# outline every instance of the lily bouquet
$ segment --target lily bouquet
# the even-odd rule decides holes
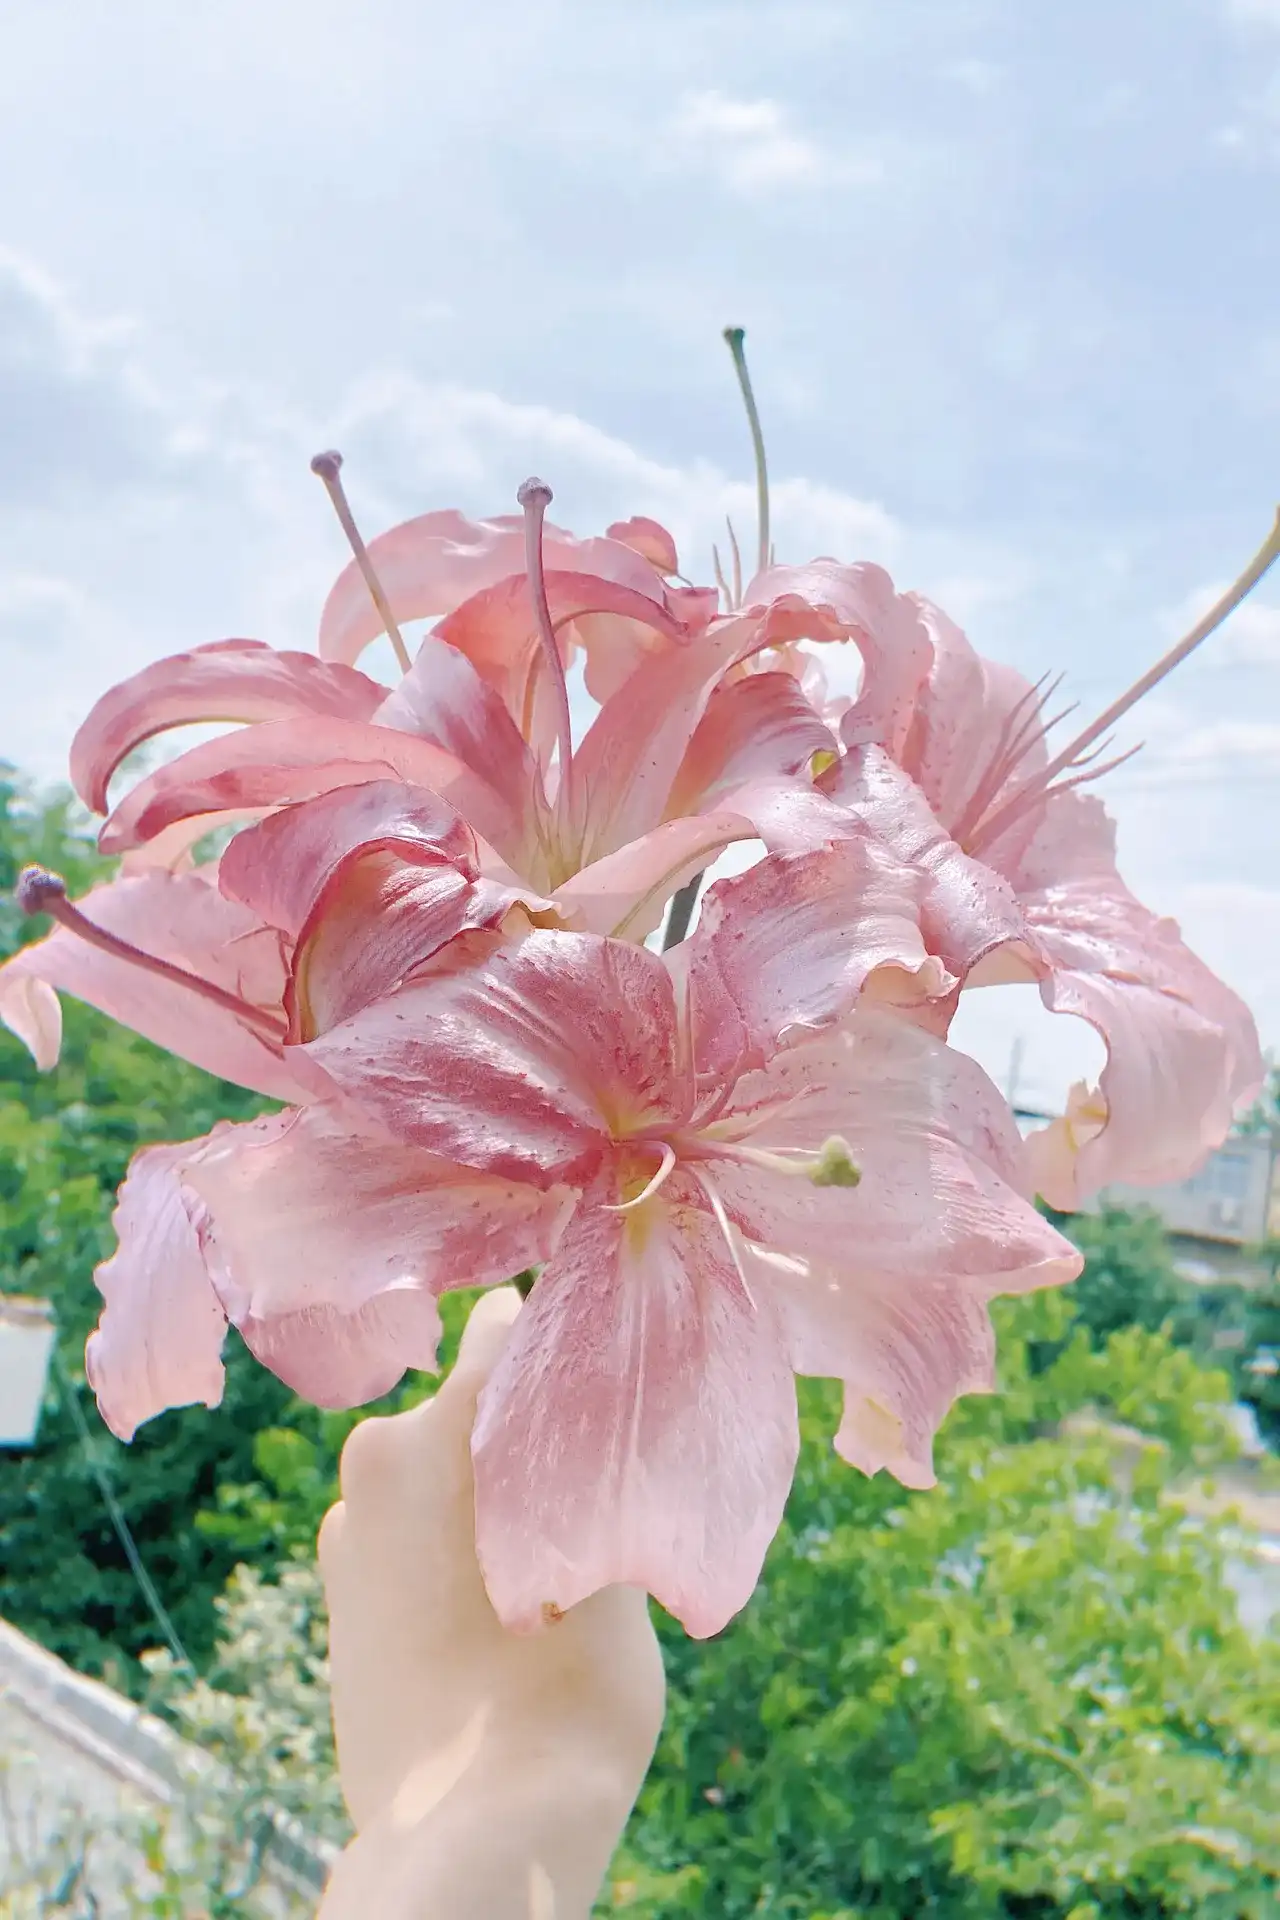
[[[58,875],[28,871],[21,902],[58,923],[0,970],[0,1014],[47,1068],[59,1053],[59,991],[76,995],[188,1060],[282,1103],[265,1117],[138,1153],[118,1197],[118,1249],[98,1272],[104,1307],[85,1362],[104,1420],[122,1439],[166,1407],[219,1400],[227,1323],[293,1389],[324,1407],[363,1404],[436,1359],[443,1291],[537,1275],[480,1401],[472,1437],[477,1552],[498,1618],[526,1630],[615,1582],[649,1590],[697,1636],[717,1632],[748,1599],[787,1498],[797,1450],[796,1373],[844,1384],[836,1450],[856,1468],[930,1485],[932,1437],[956,1395],[994,1388],[991,1297],[1070,1281],[1081,1261],[1033,1202],[1069,1207],[1105,1182],[1180,1178],[1220,1141],[1263,1073],[1250,1013],[1118,877],[1112,825],[1089,784],[1106,771],[1109,728],[1236,605],[1280,551],[1278,530],[1214,612],[1106,712],[1064,740],[1050,687],[983,659],[947,615],[870,564],[774,562],[759,425],[737,330],[729,335],[757,448],[760,553],[748,580],[736,553],[711,588],[685,581],[670,533],[643,517],[582,540],[549,523],[550,488],[527,480],[515,514],[479,521],[435,511],[362,542],[332,453],[315,460],[355,553],[324,605],[315,655],[229,639],[154,663],[104,696],[75,737],[70,772],[119,874],[73,906]],[[947,1038],[962,992],[1011,980],[1036,981],[1046,1006],[1090,1021],[1107,1045],[1099,1086],[1074,1090],[1066,1115],[1024,1142],[1003,1096]],[[240,723],[147,773],[109,809],[109,782],[132,750],[170,726]],[[757,865],[706,887],[689,932],[699,877],[734,842],[764,843]],[[822,662],[846,647],[862,657],[857,697],[830,697]],[[388,688],[356,664],[385,633],[403,671]],[[595,715],[576,740],[568,685],[580,669]]]

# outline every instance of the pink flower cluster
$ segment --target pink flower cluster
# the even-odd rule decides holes
[[[105,1420],[122,1439],[167,1406],[220,1399],[226,1323],[296,1391],[327,1407],[365,1402],[436,1359],[441,1292],[541,1270],[479,1409],[473,1441],[478,1553],[499,1616],[524,1629],[610,1582],[647,1587],[697,1635],[715,1632],[748,1600],[788,1492],[797,1450],[796,1373],[843,1382],[838,1451],[857,1467],[927,1487],[934,1431],[957,1395],[994,1386],[990,1298],[1070,1280],[1080,1258],[1032,1204],[1036,1190],[1063,1207],[1108,1180],[1160,1181],[1187,1173],[1222,1136],[1262,1072],[1249,1012],[1120,881],[1102,804],[1076,790],[1096,726],[1058,752],[1047,743],[1044,690],[981,658],[944,614],[870,565],[767,566],[732,599],[682,583],[670,534],[643,518],[583,541],[542,522],[550,491],[527,482],[520,515],[480,522],[432,512],[363,545],[349,518],[334,455],[318,460],[357,551],[325,604],[316,656],[233,639],[157,662],[103,697],[76,737],[72,779],[88,807],[107,813],[111,777],[138,744],[179,723],[242,722],[142,777],[107,815],[101,846],[122,858],[118,876],[72,907],[55,875],[28,873],[21,897],[61,923],[0,970],[0,1013],[46,1067],[58,1056],[60,990],[79,996],[186,1059],[285,1104],[268,1117],[139,1153],[118,1198],[118,1251],[98,1272],[105,1305],[86,1363]],[[963,990],[1012,979],[1038,981],[1045,1005],[1092,1021],[1108,1047],[1101,1084],[1025,1145],[1002,1096],[946,1036]],[[759,864],[706,890],[696,930],[659,953],[648,944],[675,893],[741,840],[764,842]],[[849,703],[826,698],[820,656],[844,645],[862,655],[861,693]],[[390,690],[355,664],[384,631],[408,669]],[[576,661],[597,711],[575,745],[567,684]],[[403,626],[433,621],[411,652]],[[221,857],[194,858],[216,828]]]

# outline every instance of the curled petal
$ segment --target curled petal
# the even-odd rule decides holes
[[[555,736],[545,695],[548,685],[529,579],[521,572],[476,594],[437,626],[433,636],[470,660],[477,673],[498,692],[539,763],[545,763]],[[628,661],[646,658],[654,648],[664,656],[687,638],[684,628],[670,612],[660,578],[652,574],[649,593],[586,572],[548,571],[545,578],[548,610],[565,659],[575,638],[588,648],[589,659],[603,649]]]
[[[564,1192],[543,1192],[480,1176],[382,1136],[356,1131],[340,1110],[317,1105],[223,1130],[189,1158],[182,1179],[202,1201],[201,1232],[206,1261],[224,1309],[257,1357],[297,1392],[325,1407],[358,1405],[391,1389],[407,1367],[434,1370],[440,1327],[436,1298],[446,1287],[495,1283],[548,1258],[570,1202]]]
[[[491,1599],[502,1622],[517,1631],[537,1629],[551,1608],[563,1610],[615,1583],[648,1589],[697,1638],[719,1632],[750,1597],[789,1492],[798,1443],[793,1377],[774,1313],[745,1301],[714,1221],[694,1209],[668,1207],[660,1196],[632,1215],[586,1211],[571,1225],[524,1307],[479,1401],[473,1437],[478,1555]]]
[[[1063,1212],[1077,1211],[1083,1199],[1078,1180],[1078,1163],[1081,1150],[1101,1134],[1109,1120],[1106,1102],[1099,1090],[1077,1081],[1069,1091],[1065,1112],[1045,1127],[1033,1131],[1027,1138],[1027,1149],[1036,1190],[1049,1205]]]
[[[391,778],[431,790],[462,812],[475,829],[502,851],[501,835],[509,810],[484,782],[439,748],[390,728],[320,718],[309,722],[267,722],[200,745],[141,780],[110,817],[99,836],[103,852],[116,853],[143,844],[179,821],[232,809],[271,808],[314,797],[338,787]]]
[[[377,711],[376,723],[415,735],[448,752],[480,778],[507,809],[500,835],[504,845],[515,848],[526,842],[536,847],[538,826],[548,812],[538,763],[498,692],[480,674],[469,658],[437,637],[429,634],[421,643],[410,671]]]
[[[256,722],[313,715],[362,721],[371,718],[386,690],[352,667],[329,663],[302,652],[279,652],[258,641],[231,639],[156,661],[109,691],[95,705],[73,740],[70,758],[71,784],[91,811],[106,813],[109,779],[125,757],[145,741],[170,728],[195,722]]]
[[[770,857],[742,876],[714,884],[705,898],[700,923],[688,945],[688,994],[699,1076],[723,1076],[735,1062],[739,1071],[763,1061],[792,1029],[823,1027],[848,1012],[874,973],[886,995],[909,1004],[949,993],[954,983],[925,947],[919,927],[922,875],[865,832],[809,854]]]
[[[225,1007],[202,998],[191,989],[91,945],[62,926],[43,940],[23,948],[0,969],[0,1013],[45,1065],[55,1030],[49,1022],[47,992],[33,982],[76,996],[162,1047],[222,1078],[282,1100],[302,1097],[302,1084],[280,1054]],[[238,903],[223,898],[203,875],[154,871],[100,885],[78,904],[86,918],[145,952],[199,976],[263,1012],[281,1012],[287,975],[279,936]]]
[[[39,1071],[49,1071],[56,1065],[60,1053],[62,1034],[61,1004],[54,987],[37,973],[19,968],[12,961],[0,967],[0,1021],[25,1045]]]
[[[1042,809],[1035,837],[1010,875],[1026,917],[1030,947],[1042,972],[1041,997],[1051,1010],[1077,1014],[1098,1029],[1109,1052],[1100,1082],[1107,1120],[1105,1127],[1076,1133],[1075,1200],[1111,1182],[1155,1184],[1185,1177],[1225,1138],[1237,1109],[1255,1096],[1265,1075],[1256,1029],[1247,1007],[1184,945],[1175,922],[1152,915],[1128,891],[1115,869],[1114,828],[1095,797],[1069,793],[1056,796]]]
[[[812,707],[793,674],[766,671],[721,684],[712,693],[679,767],[668,803],[670,817],[697,812],[712,804],[732,806],[739,790],[757,781],[774,782],[802,775],[806,784],[815,755],[836,753],[836,739]]]
[[[514,575],[524,575],[524,519],[518,515],[473,522],[454,510],[425,514],[390,529],[369,543],[369,553],[397,622],[449,615],[466,601]],[[549,577],[560,570],[589,574],[661,602],[662,582],[651,565],[631,547],[613,539],[579,539],[549,525],[544,530],[544,561]],[[319,651],[324,660],[352,662],[383,629],[360,570],[353,562],[342,572],[327,600],[320,622]]]
[[[208,836],[239,828],[262,817],[263,809],[244,809],[204,815],[178,821],[140,846],[128,850],[122,857],[119,870],[125,876],[144,873],[154,868],[176,873],[191,872],[195,866],[194,851],[198,843]]]
[[[182,1196],[179,1166],[202,1142],[151,1147],[134,1156],[112,1220],[119,1245],[115,1254],[96,1269],[95,1279],[105,1304],[97,1328],[86,1345],[85,1372],[106,1425],[122,1440],[131,1440],[138,1426],[169,1408],[200,1402],[214,1408],[222,1398],[224,1371],[220,1355],[227,1321],[206,1272],[195,1229]]]
[[[344,788],[278,812],[233,842],[222,862],[221,888],[294,938],[294,950],[285,1001],[291,1041],[311,1038],[389,992],[460,933],[499,925],[517,901],[536,912],[551,907],[541,896],[479,876],[476,841],[464,821],[432,793],[391,782]]]
[[[618,850],[586,866],[555,891],[554,905],[575,928],[628,940],[641,941],[661,923],[670,895],[706,868],[730,844],[755,837],[754,823],[740,813],[718,812],[691,817],[671,819]]]
[[[962,981],[996,948],[1026,941],[1025,917],[1010,883],[989,866],[967,854],[940,825],[921,789],[877,746],[850,749],[825,784],[829,796],[927,877],[921,905],[922,929],[927,947]]]
[[[750,584],[743,601],[746,612],[769,607],[792,609],[793,639],[854,642],[863,657],[865,672],[860,697],[844,716],[841,729],[849,746],[875,741],[897,756],[911,724],[916,698],[932,660],[932,641],[913,597],[897,593],[887,572],[869,562],[846,566],[830,559],[818,559],[803,567],[772,567]]]
[[[290,1039],[309,1038],[332,1027],[400,985],[461,933],[500,926],[513,905],[537,905],[537,898],[483,879],[474,882],[448,861],[420,852],[406,859],[396,848],[362,850],[342,863],[325,886],[299,936],[287,1003],[291,1018]]]
[[[646,660],[691,643],[711,625],[718,613],[717,590],[667,586],[663,608],[670,620],[659,624],[648,618],[627,618],[618,612],[581,614],[568,628],[569,635],[586,654],[584,681],[589,695],[601,705],[614,696]]]
[[[360,848],[396,848],[405,859],[415,852],[447,861],[469,880],[478,873],[476,838],[455,810],[430,790],[390,779],[350,784],[288,808],[236,836],[224,854],[219,867],[219,886],[224,895],[243,904],[262,920],[297,938],[325,884],[343,861]]]
[[[643,556],[661,575],[668,576],[678,573],[678,557],[673,535],[657,522],[645,516],[636,516],[627,521],[614,523],[606,529],[606,537],[629,547]]]

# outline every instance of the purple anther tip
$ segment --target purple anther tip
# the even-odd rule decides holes
[[[551,503],[554,496],[551,487],[543,480],[534,475],[523,482],[517,491],[517,501],[523,510],[540,504],[544,509]]]
[[[32,866],[22,870],[14,892],[20,908],[26,915],[51,911],[51,904],[66,899],[66,884],[64,879],[55,873],[37,866]]]
[[[316,454],[310,462],[311,472],[326,481],[336,481],[343,463],[343,456],[338,450],[327,450]]]

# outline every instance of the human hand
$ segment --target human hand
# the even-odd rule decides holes
[[[641,1590],[605,1589],[532,1635],[512,1635],[500,1625],[486,1595],[475,1554],[470,1435],[479,1394],[521,1305],[514,1288],[483,1295],[470,1317],[454,1370],[433,1399],[401,1415],[365,1420],[349,1437],[341,1461],[341,1497],[321,1526],[318,1555],[329,1603],[333,1711],[342,1786],[358,1834],[335,1867],[318,1920],[577,1920],[588,1913],[649,1764],[661,1724],[665,1689],[661,1657]]]

